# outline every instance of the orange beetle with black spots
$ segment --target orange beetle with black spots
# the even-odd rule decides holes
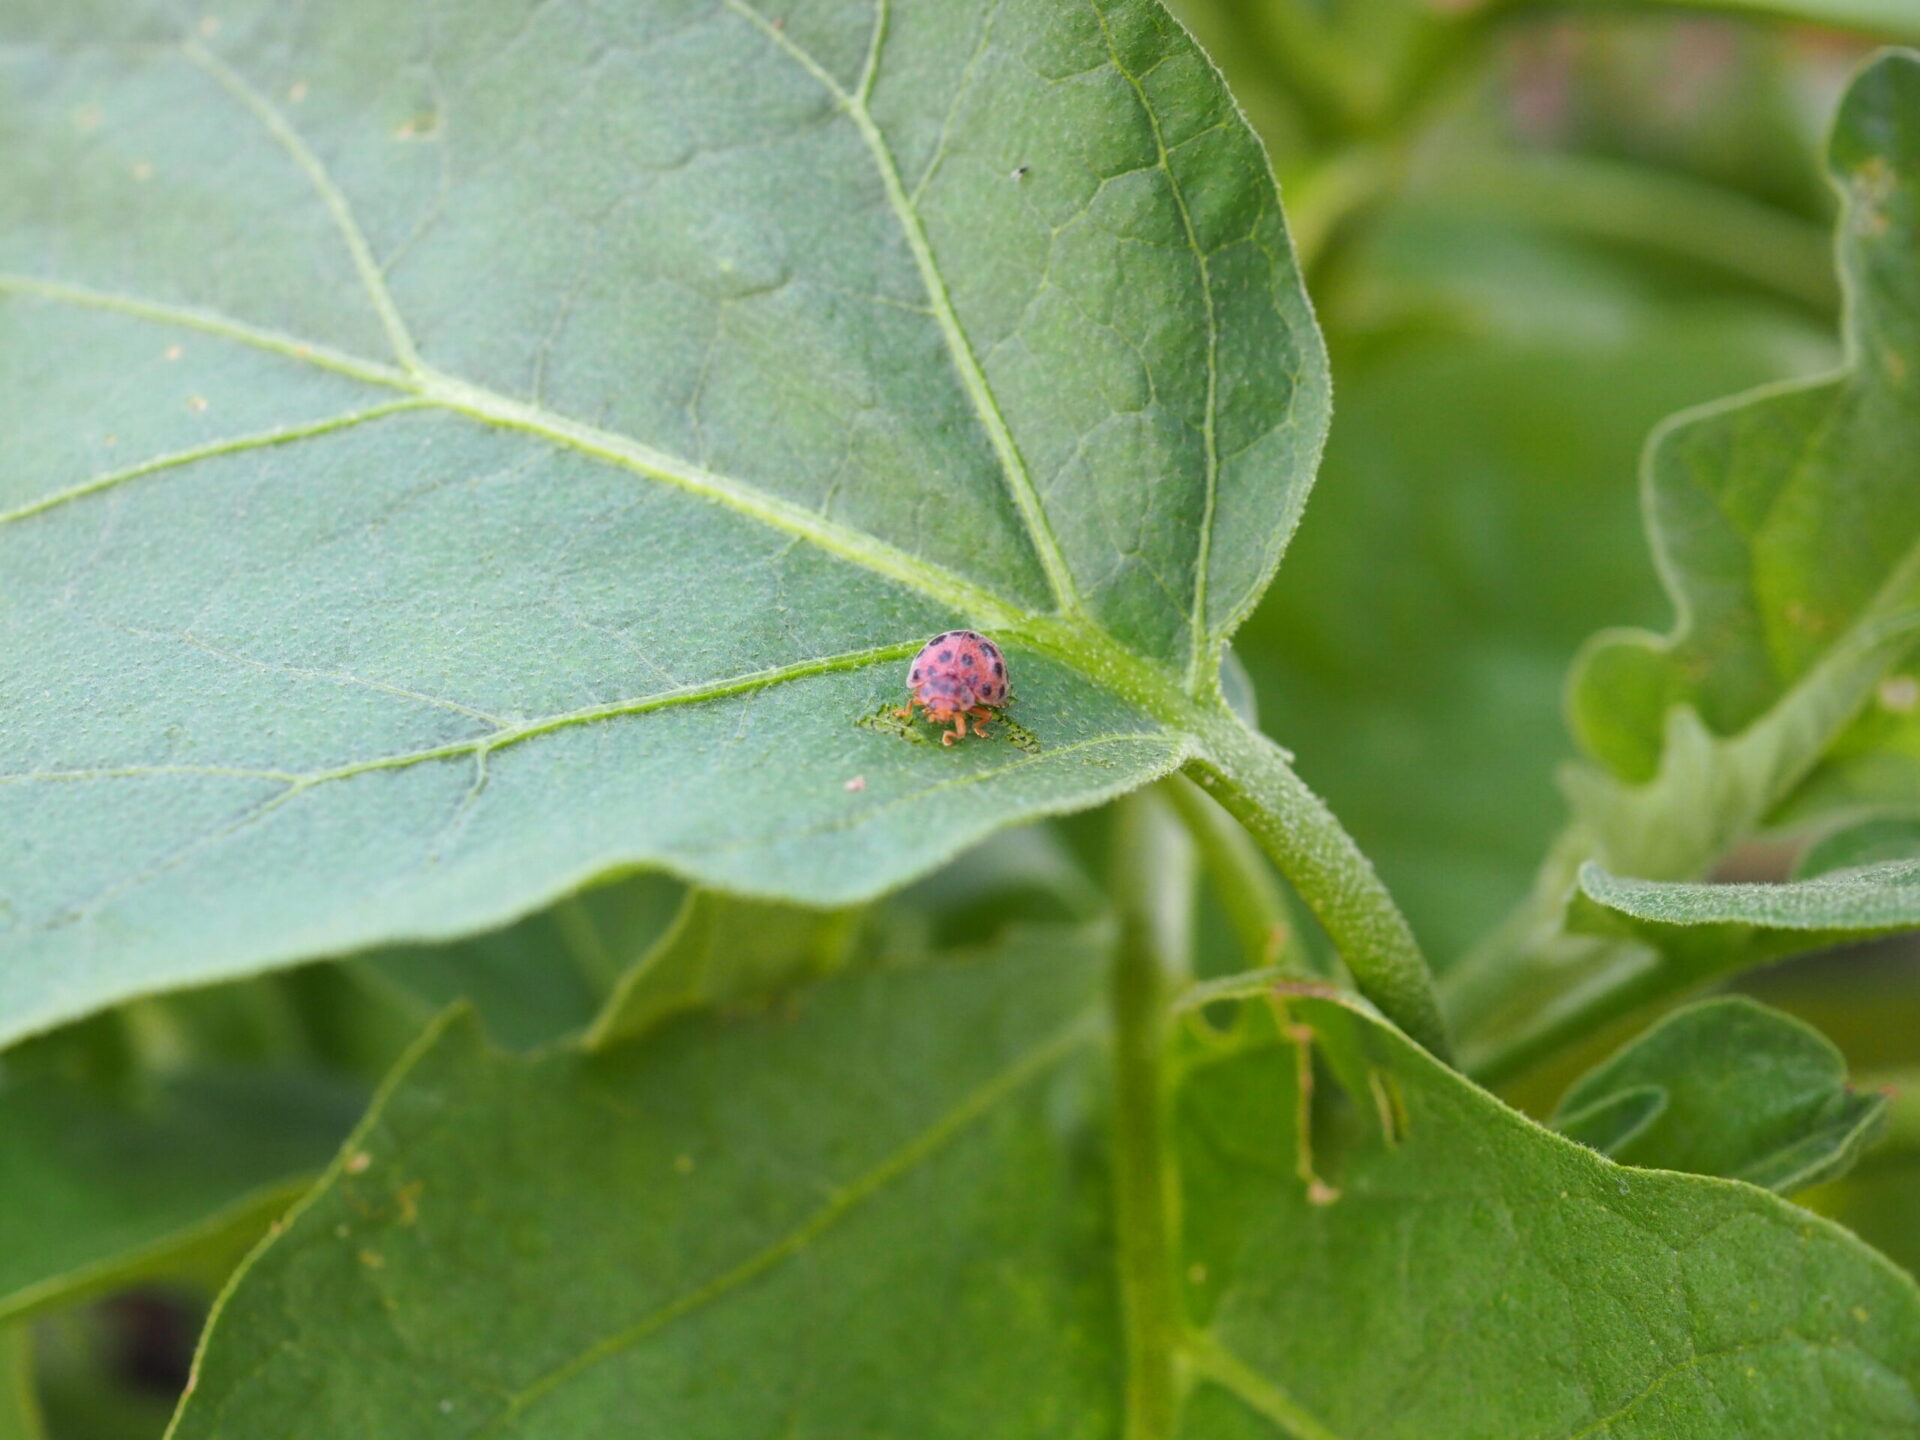
[[[895,714],[909,719],[918,705],[928,719],[938,725],[954,724],[941,738],[949,746],[967,734],[969,718],[977,735],[987,736],[984,725],[1007,700],[1008,688],[1005,660],[997,646],[983,635],[970,630],[954,630],[934,636],[918,651],[909,668],[910,703]]]

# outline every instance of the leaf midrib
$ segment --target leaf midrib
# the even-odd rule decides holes
[[[856,128],[873,159],[886,195],[916,264],[936,320],[972,405],[996,452],[1008,486],[1061,614],[1078,615],[1083,609],[1071,569],[1066,562],[1024,460],[955,309],[917,209],[902,180],[894,156],[868,105],[878,68],[888,22],[890,0],[878,0],[870,46],[857,93],[849,93],[830,72],[780,28],[743,0],[722,0],[727,8],[747,20],[823,87]]]
[[[996,1108],[1101,1036],[1104,1017],[1097,1006],[1083,1012],[996,1073],[875,1164],[842,1186],[806,1220],[710,1279],[613,1332],[513,1392],[506,1407],[477,1433],[485,1436],[497,1432],[568,1381],[764,1275],[823,1236],[864,1203],[924,1163]]]
[[[1025,612],[999,595],[933,563],[734,478],[701,468],[617,433],[593,427],[427,367],[409,371],[251,325],[214,312],[145,301],[137,297],[12,273],[0,273],[0,293],[17,293],[59,303],[126,314],[203,333],[296,360],[400,393],[406,400],[356,409],[308,423],[234,437],[94,478],[0,515],[0,526],[20,521],[87,497],[124,480],[254,446],[308,438],[405,409],[433,408],[525,433],[666,483],[800,538],[837,557],[892,580],[993,628],[1018,625]]]
[[[0,273],[0,290],[186,328],[279,355],[400,393],[404,400],[224,442],[93,479],[0,515],[1,527],[145,474],[259,444],[290,442],[406,408],[437,408],[494,426],[521,431],[678,488],[785,533],[946,606],[982,628],[1002,631],[1096,679],[1173,729],[1198,730],[1209,678],[1198,670],[1179,678],[1166,665],[1126,648],[1086,615],[1025,465],[953,306],[918,214],[868,103],[884,47],[889,0],[877,0],[875,25],[857,93],[851,93],[783,32],[743,0],[722,0],[823,85],[859,131],[872,156],[921,275],[954,365],[1001,462],[1008,486],[1059,606],[1055,615],[1039,615],[952,571],[734,477],[720,474],[621,434],[587,424],[437,370],[423,360],[347,198],[286,116],[241,74],[191,37],[178,47],[188,61],[206,72],[262,125],[306,177],[336,228],[400,364],[382,363],[216,312],[22,274]]]

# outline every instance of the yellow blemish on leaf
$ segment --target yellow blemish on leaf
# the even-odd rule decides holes
[[[398,1224],[402,1226],[411,1226],[418,1222],[419,1214],[418,1200],[424,1189],[424,1181],[416,1180],[399,1188],[395,1193],[395,1199],[399,1209]]]
[[[673,1163],[677,1173],[684,1175],[692,1173],[695,1167],[693,1156],[686,1154],[676,1156]]]
[[[1920,705],[1920,680],[1910,675],[1893,675],[1882,680],[1877,691],[1877,698],[1880,706],[1890,712],[1903,715],[1911,713]]]
[[[375,1269],[383,1268],[385,1263],[384,1258],[375,1251],[368,1249],[362,1249],[359,1253],[358,1257],[361,1263],[368,1268]]]
[[[149,161],[140,161],[132,164],[130,172],[135,182],[144,183],[150,180],[154,173],[154,167]]]
[[[163,354],[163,358],[168,361],[177,361],[184,355],[184,348],[178,344],[168,345]]]
[[[309,84],[304,80],[297,80],[291,84],[287,92],[287,98],[290,103],[297,104],[301,103],[309,95]]]
[[[198,24],[198,32],[202,38],[211,39],[219,32],[221,22],[217,16],[209,14],[202,17]]]
[[[358,1175],[363,1173],[372,1165],[372,1157],[367,1151],[357,1151],[346,1161],[345,1168],[347,1174]]]
[[[99,128],[104,118],[103,110],[96,104],[88,104],[78,108],[73,115],[73,122],[77,131],[82,134],[89,134]]]
[[[187,406],[190,410],[196,413],[201,413],[206,411],[208,407],[208,400],[203,396],[196,394],[188,397]]]

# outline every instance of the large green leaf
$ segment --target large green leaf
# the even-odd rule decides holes
[[[295,1412],[315,1434],[553,1436],[709,1434],[1115,1437],[1129,1424],[1116,1253],[1165,1261],[1177,1311],[1132,1361],[1186,1375],[1174,1431],[1197,1440],[1244,1434],[1434,1440],[1489,1436],[1733,1437],[1760,1434],[1781,1414],[1823,1438],[1907,1437],[1920,1422],[1920,1294],[1895,1270],[1838,1229],[1747,1185],[1619,1167],[1507,1110],[1368,1015],[1310,995],[1287,1002],[1360,1099],[1315,1112],[1317,1187],[1300,1179],[1298,1050],[1257,1001],[1226,1037],[1211,1029],[1177,1049],[1161,1146],[1170,1206],[1113,1211],[1098,947],[1056,930],[989,959],[843,977],[803,995],[792,1012],[745,1020],[679,1019],[626,1047],[519,1059],[488,1048],[469,1020],[454,1018],[405,1065],[328,1180],[222,1301],[176,1435],[272,1434]],[[1181,1233],[1140,1233],[1145,1217],[1183,1216]]]
[[[640,1422],[663,1433],[741,1435],[788,1425],[801,1433],[1095,1435],[1111,1431],[1115,1374],[1111,1265],[1097,1136],[1098,951],[1064,931],[991,965],[949,965],[853,978],[801,1000],[798,1019],[680,1020],[639,1044],[518,1062],[488,1049],[469,1020],[438,1031],[399,1075],[322,1190],[247,1270],[218,1315],[177,1434],[246,1433],[298,1411],[315,1434],[397,1435],[441,1425],[454,1434],[626,1435]]]
[[[1580,1079],[1566,1092],[1551,1123],[1556,1129],[1626,1164],[1742,1179],[1786,1194],[1835,1177],[1853,1164],[1885,1116],[1887,1096],[1855,1093],[1846,1083],[1846,1061],[1837,1049],[1813,1028],[1745,997],[1724,997],[1689,1007],[1664,1020]]]
[[[1671,1440],[1768,1434],[1782,1416],[1821,1436],[1902,1436],[1920,1424],[1920,1296],[1910,1280],[1848,1235],[1744,1184],[1619,1167],[1528,1122],[1358,1011],[1312,997],[1287,1002],[1347,1081],[1358,1142],[1314,1151],[1323,1203],[1301,1181],[1297,1142],[1266,1154],[1269,1138],[1297,1134],[1298,1064],[1290,1046],[1253,1046],[1196,1070],[1183,1103],[1189,1271],[1197,1316],[1238,1363],[1249,1397],[1285,1395],[1324,1424],[1319,1434],[1380,1440],[1496,1435]]]
[[[394,939],[439,937],[501,923],[611,867],[648,866],[759,895],[837,904],[893,887],[1012,819],[1092,805],[1193,757],[1233,789],[1265,789],[1269,849],[1293,848],[1363,984],[1370,951],[1397,958],[1380,1002],[1435,1045],[1439,1028],[1408,938],[1345,838],[1218,699],[1218,652],[1271,573],[1303,504],[1328,414],[1324,361],[1261,152],[1208,63],[1154,0],[838,0],[757,8],[743,0],[660,0],[636,6],[359,0],[310,11],[244,0],[180,33],[163,14],[108,0],[28,0],[0,15],[0,455],[0,1037],[20,1035],[118,997]],[[927,633],[966,622],[1001,636],[1035,755],[998,740],[918,746],[853,722],[903,694],[903,663]]]

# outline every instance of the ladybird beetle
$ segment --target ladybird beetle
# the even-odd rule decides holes
[[[974,732],[985,737],[984,722],[1009,698],[1005,662],[996,644],[972,630],[955,630],[936,635],[923,646],[911,662],[909,677],[910,701],[896,715],[910,718],[916,705],[924,709],[929,720],[941,726],[953,721],[955,728],[942,735],[943,744],[950,745],[967,734],[969,716],[974,720]]]

